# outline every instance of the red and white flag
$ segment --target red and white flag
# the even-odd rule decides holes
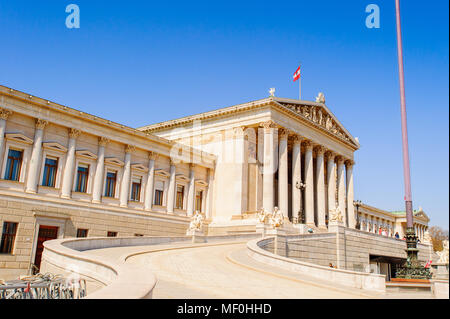
[[[425,268],[427,268],[431,266],[432,262],[432,260],[429,260],[424,267]]]
[[[300,72],[301,74],[300,69],[300,65],[295,72],[293,76],[293,80],[294,82],[300,78]]]

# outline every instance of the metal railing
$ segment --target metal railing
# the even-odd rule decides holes
[[[65,278],[60,275],[54,275],[49,273],[45,274],[37,273],[39,274],[28,276],[24,276],[17,280],[5,281],[0,281],[0,300],[3,299],[79,299],[86,296],[86,282],[84,279],[76,278]]]

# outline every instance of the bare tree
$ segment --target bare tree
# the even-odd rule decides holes
[[[442,251],[443,249],[443,240],[448,239],[448,231],[444,231],[441,227],[437,226],[433,226],[428,229],[430,235],[434,251]]]

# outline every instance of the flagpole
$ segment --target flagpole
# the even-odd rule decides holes
[[[301,63],[299,64],[300,68],[300,72],[299,83],[299,100],[301,100],[301,79],[302,78],[301,74],[302,76],[301,71],[302,73],[301,67]]]

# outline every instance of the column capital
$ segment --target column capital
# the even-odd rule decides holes
[[[352,167],[355,163],[353,160],[349,159],[345,160],[345,165],[348,167]]]
[[[98,142],[100,146],[106,146],[106,144],[107,144],[111,141],[107,138],[102,136],[98,138]]]
[[[280,128],[278,131],[278,135],[280,138],[281,139],[287,139],[289,134],[289,130],[285,128]]]
[[[329,150],[328,149],[325,153],[326,158],[330,161],[334,161],[335,157],[336,157],[336,153],[332,152],[334,151]]]
[[[260,123],[260,127],[262,127],[266,130],[268,131],[265,132],[269,132],[268,130],[270,130],[272,128],[277,128],[277,124],[274,121],[270,120],[265,122]]]
[[[35,122],[36,129],[44,130],[42,129],[44,129],[47,124],[48,126],[48,121],[41,119],[36,119],[36,124]]]
[[[148,155],[149,160],[156,160],[158,156],[158,154],[156,152],[150,151]]]
[[[312,150],[313,148],[313,144],[311,140],[307,140],[307,139],[303,141],[303,143],[306,149],[308,150]]]
[[[12,115],[13,112],[9,110],[2,108],[0,108],[0,119],[7,120],[10,115]]]
[[[69,138],[75,139],[78,138],[78,137],[81,133],[81,131],[77,129],[71,128],[69,130]]]
[[[170,158],[169,160],[170,164],[170,166],[176,166],[177,162],[179,163],[181,161],[174,159]]]
[[[136,149],[134,145],[128,145],[130,144],[126,145],[125,149],[125,153],[134,153]]]
[[[296,134],[294,134],[291,138],[294,144],[300,144],[303,139],[300,135]]]
[[[194,163],[189,163],[189,169],[192,170],[194,169],[195,165]]]
[[[245,135],[245,131],[247,127],[243,126],[239,126],[241,127],[237,127],[233,128],[233,132],[236,138],[237,137],[244,137]]]
[[[335,158],[336,158],[337,163],[340,165],[344,164],[345,160],[345,158],[341,155],[337,154]]]
[[[321,145],[316,145],[314,148],[317,154],[317,155],[321,155],[323,156],[325,151],[325,147]]]

